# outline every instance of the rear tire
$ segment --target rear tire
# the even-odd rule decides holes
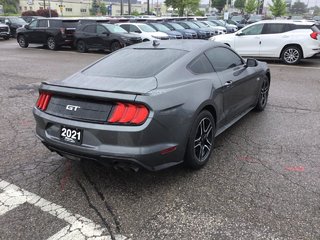
[[[47,45],[50,50],[57,50],[57,45],[55,40],[54,37],[49,37],[47,40]]]
[[[203,167],[208,161],[210,157],[213,150],[213,146],[215,133],[215,124],[214,119],[212,115],[208,110],[203,110],[197,117],[192,127],[188,141],[186,152],[185,163],[189,168],[195,169],[199,169]]]
[[[23,48],[27,48],[29,44],[26,39],[25,36],[21,35],[19,35],[18,38],[18,42],[20,47]]]
[[[83,53],[87,52],[87,48],[86,43],[82,40],[80,40],[78,41],[76,47],[77,45],[77,51],[81,53]]]
[[[284,63],[289,65],[298,64],[300,61],[302,57],[302,52],[300,48],[296,46],[288,46],[283,50],[281,54],[281,58]]]

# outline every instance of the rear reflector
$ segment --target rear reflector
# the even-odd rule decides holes
[[[43,111],[45,111],[46,110],[50,100],[51,96],[49,93],[41,92],[43,93],[40,93],[39,97],[36,104],[37,108]]]
[[[131,124],[138,125],[144,123],[147,118],[149,114],[149,111],[147,107],[143,105],[132,104],[126,103],[117,103],[113,110],[112,114],[111,115],[108,120],[109,123]]]
[[[313,39],[317,40],[318,35],[320,35],[320,32],[314,32],[310,34],[310,37]]]

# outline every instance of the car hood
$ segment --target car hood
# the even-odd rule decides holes
[[[112,92],[125,93],[144,94],[148,92],[157,88],[157,81],[155,77],[139,78],[125,78],[111,77],[89,76],[84,74],[81,72],[73,75],[65,80],[52,82],[48,82],[48,84],[53,85],[73,88],[93,90],[100,91]]]
[[[149,33],[153,36],[160,37],[168,37],[168,35],[166,33],[162,32],[151,32]]]
[[[138,39],[136,38],[141,38],[140,35],[138,35],[130,33],[114,33],[114,35],[117,35],[121,37],[131,38]]]

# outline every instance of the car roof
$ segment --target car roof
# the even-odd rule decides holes
[[[253,24],[264,23],[287,23],[299,25],[307,25],[309,24],[310,26],[314,24],[314,22],[303,20],[264,20],[260,21]]]
[[[194,39],[195,40],[155,40],[160,44],[156,47],[153,46],[153,42],[151,41],[146,42],[135,45],[128,46],[127,48],[144,49],[156,48],[165,49],[173,49],[187,51],[191,52],[194,51],[198,53],[212,47],[217,46],[223,46],[225,47],[227,45],[218,42],[205,40],[198,40]]]

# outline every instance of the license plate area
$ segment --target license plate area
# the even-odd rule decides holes
[[[83,134],[83,130],[75,128],[73,128],[66,126],[61,126],[60,133],[60,139],[63,141],[73,144],[80,145],[82,142]]]

